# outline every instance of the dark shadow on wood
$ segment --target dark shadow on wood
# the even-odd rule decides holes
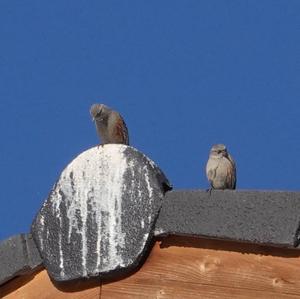
[[[34,279],[37,274],[43,270],[44,270],[43,266],[40,266],[33,271],[31,272],[27,272],[26,274],[19,276],[17,276],[8,281],[2,285],[0,287],[0,298],[1,298],[9,294],[19,288],[25,285],[29,282]]]
[[[244,254],[254,254],[267,255],[289,258],[294,258],[300,256],[299,250],[286,248],[272,247],[268,246],[249,243],[232,241],[228,240],[224,241],[225,240],[207,239],[203,238],[186,236],[170,235],[171,236],[157,238],[158,241],[161,241],[160,248],[165,248],[173,246],[184,247],[189,247],[218,250],[238,252]]]
[[[92,277],[87,279],[81,278],[75,280],[64,282],[57,282],[51,279],[56,288],[64,292],[76,292],[91,288],[105,284],[122,280],[132,275],[138,271],[143,265],[148,256],[152,249],[155,243],[154,241],[151,241],[141,258],[137,263],[135,263],[126,269],[117,270],[111,273],[107,273],[104,278],[100,276],[98,277]]]
[[[82,278],[70,281],[62,282],[57,282],[52,279],[51,280],[54,286],[59,290],[66,293],[70,293],[79,292],[84,290],[91,289],[97,287],[101,287],[101,282],[99,277],[93,277],[89,278]]]
[[[62,282],[58,282],[54,280],[50,277],[51,281],[56,288],[63,292],[69,293],[78,292],[88,289],[96,287],[101,287],[102,284],[107,284],[113,282],[119,281],[128,277],[140,270],[151,251],[155,243],[152,238],[145,251],[139,260],[128,268],[117,271],[111,273],[105,274],[105,278],[98,276],[99,277],[83,278],[79,278],[74,280]],[[39,271],[12,279],[0,287],[0,298],[5,296],[19,288],[28,283],[36,277],[34,276],[42,270],[40,268]]]
[[[149,255],[152,249],[155,244],[155,242],[153,239],[147,247],[143,255],[139,261],[137,265],[136,263],[134,266],[127,269],[119,272],[120,273],[115,273],[110,277],[108,276],[104,279],[102,279],[102,284],[104,285],[113,282],[119,281],[128,277],[139,271],[142,267]]]

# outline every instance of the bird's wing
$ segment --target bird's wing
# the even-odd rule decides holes
[[[211,185],[216,176],[216,172],[219,165],[219,159],[213,159],[209,158],[206,167],[206,173],[209,183],[210,181]]]
[[[236,187],[236,166],[234,161],[232,157],[228,154],[227,160],[230,162],[229,166],[227,168],[227,186],[232,189],[235,189]]]
[[[123,119],[119,114],[119,117],[117,118],[114,130],[114,136],[115,136],[123,143],[127,145],[129,145],[129,141],[128,130],[124,120]]]

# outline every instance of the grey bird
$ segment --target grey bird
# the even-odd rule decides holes
[[[113,143],[129,145],[129,141],[128,130],[126,125],[123,119],[119,113],[115,111],[103,104],[93,104],[90,109],[90,113],[95,123],[97,133],[101,141],[101,144]]]
[[[212,146],[210,152],[208,161],[206,165],[206,174],[211,186],[210,190],[213,189],[236,189],[236,168],[235,163],[233,159],[228,152],[224,144],[217,144]]]

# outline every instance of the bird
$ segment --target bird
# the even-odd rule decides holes
[[[217,144],[212,146],[210,151],[209,158],[206,165],[206,174],[211,186],[210,191],[213,189],[236,189],[236,168],[235,163],[233,159],[228,152],[226,146],[223,144]]]
[[[118,112],[113,110],[107,106],[103,104],[93,104],[90,109],[90,113],[95,124],[97,133],[101,141],[101,145],[110,143],[117,144],[122,144],[129,145],[129,139],[128,130],[124,120]]]

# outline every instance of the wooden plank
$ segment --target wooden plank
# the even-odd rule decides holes
[[[7,299],[77,299],[99,299],[101,290],[100,283],[96,284],[95,285],[95,281],[79,281],[68,284],[61,288],[56,287],[52,282],[47,274],[46,270],[44,270],[32,276],[26,276],[17,278],[7,283],[0,288],[0,298]]]
[[[186,299],[197,298],[284,298],[291,299],[300,298],[300,259],[298,251],[263,247],[247,244],[173,236],[156,243],[148,258],[140,270],[125,279],[100,285],[99,281],[79,281],[59,287],[51,282],[46,271],[41,271],[35,275],[20,277],[0,287],[0,297],[7,299],[55,299],[70,298],[74,299],[123,298],[133,299],[138,298],[182,298]]]
[[[235,298],[251,298],[255,296],[259,298],[300,298],[300,263],[299,252],[292,250],[269,248],[251,245],[229,242],[188,238],[184,237],[169,237],[164,240],[161,245],[157,242],[145,263],[139,271],[127,278],[117,282],[102,285],[102,298],[221,298]]]
[[[253,290],[237,288],[199,284],[185,283],[160,279],[162,280],[152,280],[134,279],[134,280],[115,283],[105,286],[102,290],[101,299],[151,299],[155,298],[158,299],[197,299],[201,298],[210,299],[244,299],[255,298],[272,299],[276,298],[285,299],[299,299],[298,295],[280,294],[280,296],[273,292],[265,292]]]

